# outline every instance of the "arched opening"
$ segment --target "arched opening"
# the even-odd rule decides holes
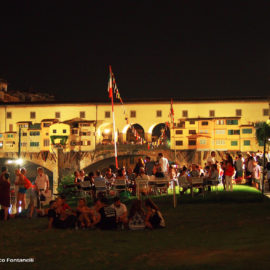
[[[113,141],[113,125],[110,123],[105,123],[98,127],[97,132],[97,137],[98,143],[103,144],[111,144]]]
[[[169,145],[170,143],[170,129],[168,125],[164,123],[160,123],[155,126],[152,131],[152,142],[157,144],[158,145]]]
[[[144,142],[145,137],[144,130],[142,126],[138,124],[133,124],[127,131],[126,135],[126,139],[127,143],[129,143],[140,144]]]

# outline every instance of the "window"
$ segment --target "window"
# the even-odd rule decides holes
[[[91,141],[87,141],[87,144],[88,146],[91,145]]]
[[[250,146],[250,140],[244,140],[244,146]]]
[[[50,140],[48,139],[44,139],[43,142],[44,147],[45,146],[49,146],[50,144]]]
[[[181,123],[177,123],[177,127],[180,128],[185,128],[185,122],[183,121],[179,122]]]
[[[242,134],[252,134],[252,129],[251,128],[247,128],[242,130]]]
[[[63,129],[63,133],[67,133],[67,130],[65,129]]]
[[[7,120],[8,119],[12,119],[12,112],[7,112],[6,115]]]
[[[199,133],[202,134],[208,134],[208,130],[199,130]]]
[[[189,130],[189,134],[196,134],[196,130]]]
[[[80,136],[90,136],[91,134],[91,132],[80,132]]]
[[[13,129],[13,124],[9,124],[9,131],[11,131],[12,133]]]
[[[210,118],[211,117],[215,117],[215,111],[214,110],[210,110],[209,113]]]
[[[39,142],[30,142],[30,147],[38,147],[39,146]]]
[[[38,131],[30,131],[30,136],[39,136],[40,134],[40,132]]]
[[[182,134],[183,134],[183,130],[176,130],[176,134],[179,134],[177,135]]]
[[[190,125],[194,125],[195,124],[195,120],[190,120],[189,123]]]
[[[27,133],[23,132],[25,133],[22,133],[22,136],[27,136]]]
[[[240,135],[240,130],[228,130],[228,135]]]
[[[162,117],[162,111],[161,110],[157,110],[156,113],[156,117]]]
[[[131,118],[135,118],[136,116],[136,111],[130,111],[130,116]]]
[[[80,123],[79,126],[82,127],[89,127],[90,125],[90,123]]]
[[[179,140],[176,141],[176,146],[182,146],[183,145],[183,141]]]
[[[269,109],[263,109],[263,116],[268,116],[269,114]]]
[[[43,123],[43,127],[50,127],[51,124],[49,123]]]
[[[72,134],[78,134],[78,130],[76,129],[72,129]]]
[[[80,114],[80,118],[85,118],[85,111],[81,111]]]
[[[224,120],[216,120],[216,124],[219,125],[224,125]]]
[[[208,121],[202,121],[201,125],[205,126],[208,125]]]
[[[27,147],[27,142],[22,142],[21,145],[21,147]]]
[[[30,117],[31,119],[35,119],[36,117],[36,113],[34,112],[30,112]]]
[[[238,125],[238,120],[226,120],[226,124],[229,125]]]
[[[182,113],[182,117],[188,117],[188,111],[187,110],[183,110]]]
[[[202,139],[198,142],[202,145],[206,145],[206,140],[204,139]]]
[[[221,134],[223,135],[226,134],[226,130],[216,130],[216,134],[222,135]]]
[[[61,118],[61,113],[59,112],[55,112],[55,118]]]
[[[110,118],[111,116],[110,115],[110,111],[105,111],[105,118]]]
[[[57,131],[56,129],[53,129],[53,132],[54,134],[58,132]]]
[[[50,133],[46,133],[46,136],[50,135],[48,134]]]
[[[225,140],[216,140],[216,145],[225,145]]]
[[[9,138],[13,138],[13,134],[8,134],[7,137]]]
[[[242,110],[240,109],[236,109],[236,116],[242,116]]]
[[[196,145],[196,140],[189,140],[188,143],[189,147],[190,146]]]
[[[238,145],[238,141],[231,141],[231,146],[237,146]]]

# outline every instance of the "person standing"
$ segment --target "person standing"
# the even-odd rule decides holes
[[[168,159],[163,156],[163,153],[159,153],[158,155],[159,163],[162,169],[162,172],[165,174],[167,174],[169,169],[169,164]]]
[[[1,175],[0,180],[0,204],[2,208],[4,211],[4,220],[6,221],[8,218],[8,212],[10,205],[10,187],[9,178],[9,174],[6,169]]]
[[[225,187],[226,191],[232,191],[233,189],[232,182],[232,178],[235,172],[232,162],[228,159],[226,162],[225,169]]]
[[[35,182],[37,194],[37,207],[39,208],[41,207],[41,203],[40,196],[42,195],[44,196],[43,192],[46,193],[50,192],[49,191],[49,180],[48,175],[44,173],[44,171],[42,167],[38,167],[40,168],[37,168],[37,176]]]
[[[147,155],[145,162],[146,160],[145,165],[145,171],[148,176],[154,175],[153,174],[153,170],[155,163],[155,162],[150,160],[152,159],[148,156]]]
[[[211,165],[216,163],[216,156],[215,151],[212,151],[210,156],[208,156],[207,160],[207,164],[210,168]]]

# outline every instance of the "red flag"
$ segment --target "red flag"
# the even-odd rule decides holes
[[[173,124],[173,129],[174,127],[174,116],[173,103],[173,99],[171,99],[171,100],[170,114],[169,115],[171,119],[171,121]]]
[[[111,65],[110,67],[110,72],[109,77],[108,88],[109,98],[112,98],[113,93],[112,90],[112,78]]]

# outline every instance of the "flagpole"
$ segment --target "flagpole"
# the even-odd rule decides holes
[[[116,135],[115,119],[114,110],[113,94],[112,91],[112,73],[111,66],[109,66],[110,74],[110,81],[111,79],[110,84],[111,97],[112,109],[113,125],[114,144],[115,156],[115,163],[116,169],[118,169],[118,165],[117,152]]]

